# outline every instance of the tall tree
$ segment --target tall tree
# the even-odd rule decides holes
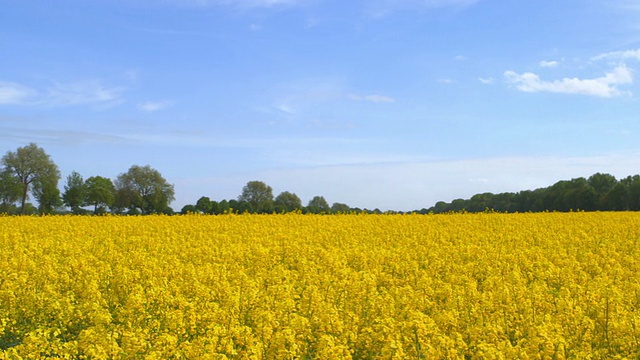
[[[351,208],[346,204],[342,203],[334,202],[331,207],[331,211],[334,213],[347,213],[351,212]]]
[[[197,200],[195,207],[196,210],[204,214],[208,214],[212,213],[212,203],[209,197],[203,196]]]
[[[112,181],[108,178],[98,176],[94,176],[87,179],[84,184],[85,188],[85,204],[94,206],[94,213],[104,212],[107,207],[111,208],[115,202],[116,194],[116,190]]]
[[[62,196],[62,199],[65,205],[71,208],[72,212],[76,214],[80,213],[81,209],[85,202],[86,193],[85,188],[85,183],[83,178],[80,174],[74,171],[67,176],[66,183],[64,187],[64,192]]]
[[[252,212],[263,213],[273,212],[274,206],[274,201],[272,189],[271,187],[260,181],[250,181],[243,187],[242,194],[237,198],[240,203],[244,202],[248,203]]]
[[[323,196],[314,196],[309,202],[307,206],[307,210],[312,213],[318,214],[321,213],[326,213],[330,212],[331,209],[328,203]]]
[[[51,190],[53,185],[57,186],[57,183],[60,178],[60,172],[57,166],[46,152],[34,143],[30,143],[29,145],[19,148],[14,152],[10,151],[5,154],[2,159],[3,170],[16,177],[21,187],[21,213],[25,213],[25,206],[28,195],[33,189],[34,185],[39,184],[42,190],[46,189]],[[47,195],[51,195],[51,191],[47,191]]]
[[[144,214],[165,212],[168,208],[169,203],[174,200],[174,186],[168,183],[158,170],[151,168],[149,165],[143,166],[134,165],[125,173],[118,175],[115,186],[119,193],[124,193],[131,197],[129,206],[138,209]]]
[[[0,213],[4,212],[5,213],[13,212],[15,207],[14,203],[20,199],[21,193],[21,183],[19,182],[18,178],[8,171],[0,171]]]
[[[277,196],[274,201],[275,207],[277,212],[291,212],[297,210],[302,210],[302,203],[300,198],[296,194],[286,191],[284,191]]]
[[[43,178],[34,182],[32,192],[38,203],[38,210],[40,214],[48,214],[52,212],[57,208],[63,205],[63,203],[60,192],[57,185],[59,179]]]

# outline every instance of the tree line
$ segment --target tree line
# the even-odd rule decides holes
[[[48,214],[52,213],[97,214],[111,213],[116,214],[152,214],[156,213],[173,214],[174,210],[169,205],[175,198],[174,186],[168,183],[161,173],[148,165],[144,166],[134,165],[114,180],[100,176],[94,176],[84,179],[82,175],[75,171],[68,175],[62,193],[58,186],[61,175],[59,169],[48,154],[34,142],[15,151],[8,151],[0,160],[0,213],[15,214]],[[195,205],[186,205],[181,209],[181,213],[223,214],[228,213],[277,213],[297,211],[315,213],[330,213],[360,211],[341,203],[335,203],[330,206],[323,196],[315,196],[305,207],[296,194],[286,191],[274,198],[271,187],[260,181],[249,181],[237,199],[217,201],[213,201],[203,195]],[[28,202],[32,197],[38,205]]]
[[[58,186],[61,175],[58,167],[43,149],[33,143],[8,152],[0,160],[0,213],[17,214],[41,214],[70,212],[76,214],[131,214],[176,213],[169,205],[175,198],[174,188],[159,172],[148,165],[144,166],[134,165],[113,180],[100,176],[92,176],[86,179],[74,171],[68,175],[62,193]],[[587,178],[578,178],[560,181],[549,187],[510,193],[487,193],[477,194],[468,199],[456,199],[450,202],[439,201],[432,207],[411,211],[415,213],[480,212],[489,210],[501,212],[581,211],[640,211],[640,175],[629,176],[619,180],[610,174],[596,173]],[[381,213],[383,211],[354,208],[342,203],[329,204],[323,196],[315,196],[304,207],[300,198],[294,193],[285,191],[274,197],[272,188],[261,181],[249,181],[243,188],[237,199],[215,201],[206,196],[200,197],[195,204],[185,205],[179,213],[223,214],[228,213],[278,213],[291,212],[314,213]],[[35,199],[36,205],[30,203],[29,199]],[[387,213],[402,213],[395,211],[387,211]]]
[[[555,211],[563,212],[574,211],[640,211],[640,175],[634,175],[618,180],[612,175],[604,173],[596,173],[587,178],[581,177],[568,180],[559,181],[548,187],[522,191],[514,193],[508,192],[496,194],[486,193],[477,194],[468,199],[456,199],[450,202],[437,202],[433,207],[421,210],[422,213],[440,213],[466,211],[471,212],[481,212],[487,210],[502,212],[532,212]]]
[[[13,151],[7,152],[0,161],[0,213],[19,214],[46,214],[67,212],[61,207],[66,206],[75,214],[92,213],[98,214],[109,212],[117,214],[134,214],[173,213],[169,205],[174,199],[174,187],[166,181],[158,171],[148,166],[133,165],[126,172],[119,174],[115,180],[100,176],[93,176],[85,179],[78,173],[74,171],[67,177],[63,192],[57,187],[61,175],[58,167],[44,150],[32,143]],[[29,202],[30,196],[37,202],[37,206]],[[86,208],[92,206],[92,211]]]
[[[250,181],[243,187],[241,195],[236,199],[216,201],[204,196],[200,197],[195,204],[186,205],[181,209],[181,213],[221,214],[232,212],[239,213],[261,213],[265,214],[274,213],[299,212],[305,213],[324,214],[336,213],[367,212],[382,212],[379,210],[364,210],[357,208],[352,208],[345,204],[336,202],[330,205],[323,196],[314,196],[304,207],[300,198],[294,193],[285,191],[274,197],[272,188],[261,181]]]

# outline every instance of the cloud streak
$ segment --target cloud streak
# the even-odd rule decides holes
[[[590,60],[594,61],[605,60],[609,59],[614,60],[625,60],[627,59],[640,60],[640,48],[635,50],[630,50],[610,52],[597,55]]]
[[[536,73],[527,72],[520,74],[510,70],[505,72],[504,75],[509,83],[514,86],[520,91],[533,93],[536,92],[545,92],[569,94],[580,94],[608,98],[629,93],[619,89],[618,86],[633,83],[633,73],[626,66],[621,65],[601,77],[591,79],[569,78],[564,78],[560,80],[548,81],[542,80]]]
[[[227,6],[231,6],[239,8],[266,8],[286,6],[294,6],[299,4],[302,0],[172,0],[171,2],[174,4],[186,6],[194,6],[203,7],[219,5]]]
[[[174,103],[173,102],[168,100],[164,100],[160,101],[149,101],[141,103],[137,106],[140,111],[147,112],[155,112],[161,110],[170,106]]]
[[[49,88],[37,89],[21,84],[10,82],[0,82],[0,105],[18,104],[23,105],[40,105],[58,107],[74,106],[91,104],[110,105],[114,105],[121,102],[124,88],[120,87],[105,87],[98,81],[78,81],[80,82],[66,83],[55,82]]]
[[[11,104],[20,104],[26,101],[36,93],[35,90],[20,84],[9,82],[0,82],[0,105],[2,104],[6,105]]]

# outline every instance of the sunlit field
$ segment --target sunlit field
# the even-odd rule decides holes
[[[381,215],[264,215],[105,217],[56,216],[50,217],[0,217],[0,358],[185,359],[581,359],[640,358],[640,213],[542,213],[530,214]]]

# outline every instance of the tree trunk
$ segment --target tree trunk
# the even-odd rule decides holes
[[[23,214],[24,216],[25,211],[26,201],[28,190],[29,183],[24,183],[23,186],[23,190],[21,206],[21,214]]]

